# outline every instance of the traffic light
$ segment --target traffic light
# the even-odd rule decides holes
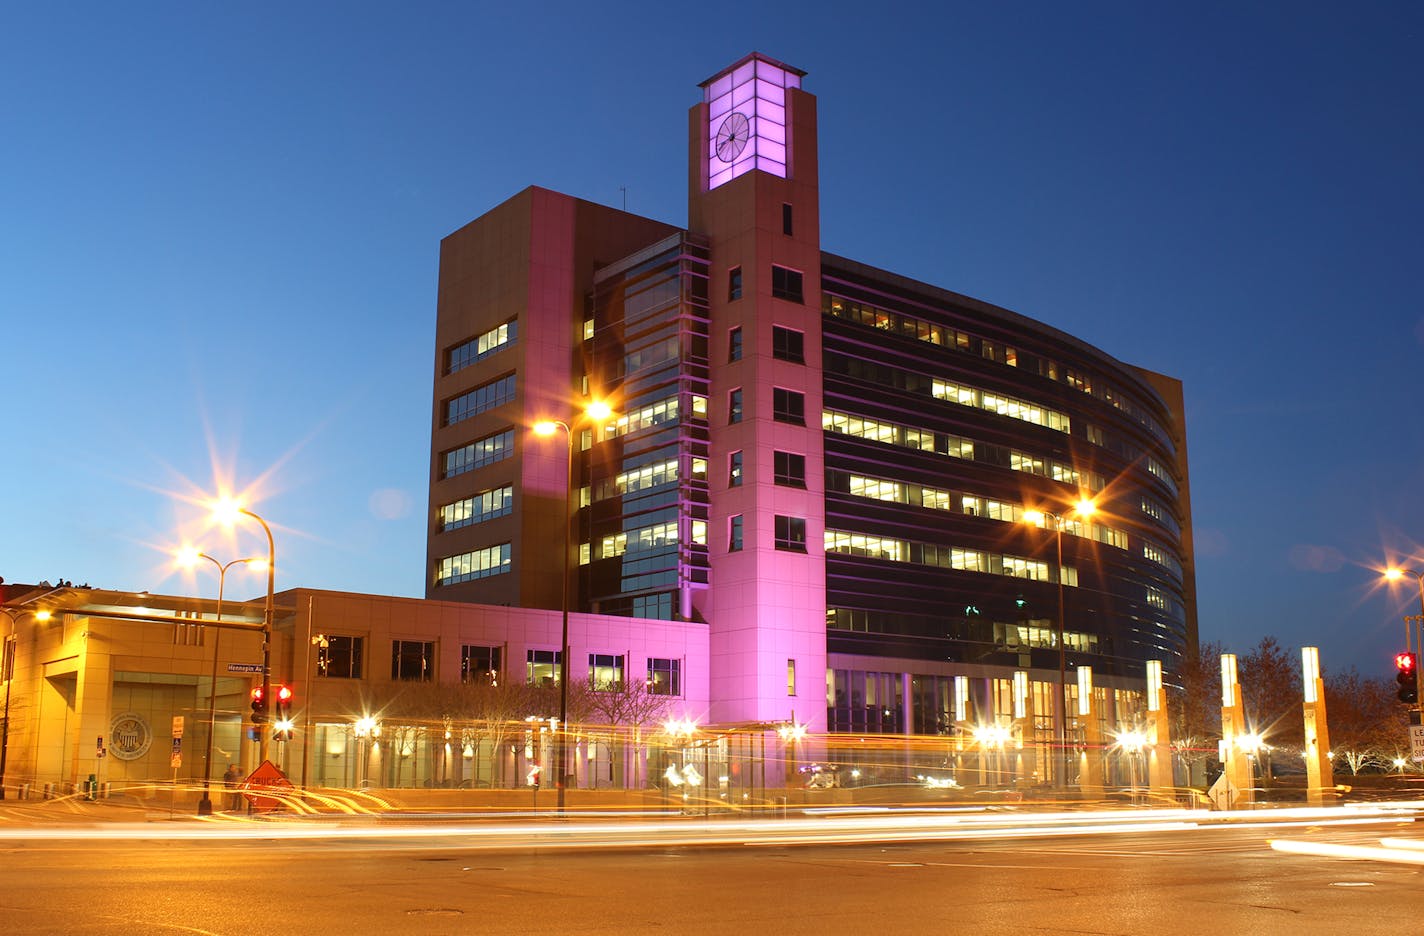
[[[267,714],[266,703],[261,686],[256,686],[251,691],[251,706],[252,720],[253,724],[264,724],[267,720]]]
[[[1399,701],[1412,704],[1418,702],[1417,657],[1413,652],[1402,652],[1395,655],[1395,663],[1397,670],[1396,680],[1398,685],[1397,694]]]
[[[290,721],[290,704],[294,693],[292,689],[285,685],[281,685],[276,689],[277,709],[277,717],[279,721]]]

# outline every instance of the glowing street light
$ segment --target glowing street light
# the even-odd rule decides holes
[[[5,799],[5,787],[4,783],[8,750],[8,735],[10,724],[10,712],[11,688],[14,680],[18,642],[17,633],[19,615],[27,613],[32,615],[36,621],[43,622],[51,618],[51,612],[47,610],[28,610],[12,611],[0,606],[0,610],[10,621],[10,630],[0,648],[0,668],[6,684],[3,715],[4,723],[0,731],[0,800]]]
[[[211,505],[214,518],[225,525],[232,526],[244,515],[259,523],[266,534],[269,551],[267,563],[267,589],[264,610],[262,656],[262,699],[271,699],[271,684],[270,661],[272,634],[274,622],[275,547],[271,529],[263,518],[231,499],[225,498]],[[264,725],[259,727],[259,761],[267,761],[270,749],[270,733]]]
[[[198,815],[209,815],[213,812],[210,796],[211,757],[214,744],[215,722],[215,703],[225,579],[226,571],[234,565],[254,563],[253,558],[243,558],[232,560],[225,564],[195,547],[187,546],[177,552],[177,561],[181,565],[190,569],[202,560],[208,560],[218,569],[220,577],[216,610],[212,668],[210,686],[210,699],[208,723],[208,736],[204,762],[203,793],[198,805]]]
[[[1056,732],[1059,751],[1059,766],[1056,786],[1066,787],[1069,759],[1067,732],[1065,618],[1063,559],[1063,527],[1065,515],[1046,511],[1030,510],[1023,513],[1024,522],[1043,528],[1050,517],[1054,521],[1057,555],[1057,636],[1059,663],[1059,676],[1055,707]],[[1091,517],[1096,512],[1096,504],[1090,499],[1081,497],[1068,514],[1083,519]]]
[[[557,809],[562,816],[565,809],[565,793],[568,771],[568,734],[567,721],[570,649],[569,645],[570,565],[570,533],[572,506],[571,490],[574,483],[574,439],[571,423],[560,420],[540,420],[532,426],[534,433],[542,437],[551,437],[560,431],[564,434],[567,450],[566,475],[564,491],[563,552],[561,575],[561,619],[559,736],[558,741],[558,775],[556,779]],[[611,408],[603,401],[591,401],[579,416],[592,423],[605,422],[612,414]],[[578,416],[572,422],[579,422]]]

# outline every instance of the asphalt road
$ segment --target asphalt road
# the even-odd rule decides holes
[[[1050,934],[1400,934],[1424,932],[1417,920],[1422,875],[1418,865],[1300,856],[1271,851],[1267,836],[1369,845],[1386,836],[1424,839],[1424,825],[1402,820],[1381,825],[1278,829],[1226,827],[1075,837],[941,843],[540,850],[473,850],[458,839],[434,841],[416,835],[385,840],[32,840],[0,842],[0,932],[8,934],[367,934],[774,934],[778,936],[899,933]]]

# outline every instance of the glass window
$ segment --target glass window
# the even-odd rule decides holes
[[[590,685],[597,691],[620,691],[623,684],[624,657],[620,655],[598,654],[589,654],[589,675]]]
[[[649,694],[661,696],[681,696],[680,675],[680,659],[647,658],[647,690]]]
[[[445,416],[445,425],[451,425],[513,400],[515,395],[515,375],[511,373],[479,386],[468,392],[446,401]]]
[[[787,696],[796,696],[796,663],[795,659],[787,659]]]
[[[733,362],[741,360],[742,356],[742,331],[741,327],[734,327],[729,332],[729,354],[728,358],[729,362]]]
[[[743,452],[739,450],[731,453],[729,456],[729,474],[728,487],[736,487],[742,485],[743,463]]]
[[[441,559],[436,572],[436,584],[443,586],[506,573],[510,570],[511,560],[511,544],[505,543]]]
[[[781,485],[805,488],[805,456],[800,454],[778,451],[774,451],[774,484]]]
[[[512,319],[492,330],[452,348],[447,352],[445,374],[454,373],[502,349],[515,342],[517,335],[517,321]]]
[[[782,210],[783,231],[784,235],[793,236],[793,211],[791,203],[783,203]]]
[[[778,326],[773,326],[772,334],[773,342],[773,356],[778,359],[804,365],[804,332]]]
[[[513,431],[511,429],[484,437],[462,447],[445,452],[442,456],[442,477],[449,478],[510,457],[513,447]]]
[[[728,285],[728,301],[733,301],[741,298],[743,285],[742,278],[742,268],[738,266],[729,270]]]
[[[773,416],[776,421],[804,425],[805,421],[804,413],[805,409],[804,394],[800,392],[782,388],[775,388],[773,395]]]
[[[561,653],[556,650],[539,650],[529,649],[527,653],[526,671],[528,684],[543,687],[559,685],[561,662]]]
[[[803,283],[803,276],[801,272],[773,264],[772,271],[772,296],[798,303],[804,302]]]
[[[728,552],[741,551],[743,547],[743,515],[735,515],[730,518],[729,543]]]
[[[806,520],[802,518],[775,515],[775,548],[779,550],[806,552]]]
[[[512,485],[507,485],[500,488],[489,490],[441,507],[439,511],[439,524],[442,531],[456,529],[510,514],[512,510]]]
[[[498,646],[463,645],[461,655],[461,682],[498,685],[502,659],[502,648]]]
[[[730,391],[729,396],[729,423],[738,423],[742,421],[743,409],[743,392],[741,388]]]
[[[318,675],[328,678],[343,678],[360,679],[363,675],[363,660],[364,638],[359,637],[332,635],[327,637],[318,647],[317,664]]]
[[[434,642],[392,640],[392,651],[391,679],[395,681],[431,681],[433,677],[434,661]]]

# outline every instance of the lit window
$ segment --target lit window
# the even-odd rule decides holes
[[[674,659],[647,658],[647,690],[650,695],[681,697],[680,660]]]

